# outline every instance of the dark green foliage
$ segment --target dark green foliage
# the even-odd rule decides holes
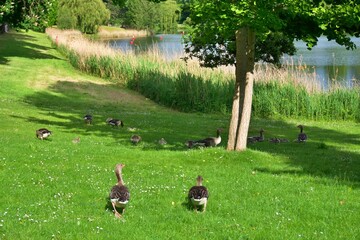
[[[135,0],[129,2],[127,8],[128,9],[126,13],[125,24],[131,28],[133,28],[139,30],[147,29],[148,30],[154,30],[156,22],[157,16],[156,6],[155,3],[151,3],[146,0]]]
[[[135,0],[130,1],[124,1],[120,4],[116,4],[115,1],[108,1],[107,6],[111,12],[111,16],[110,23],[121,26],[126,28],[130,28],[140,30],[147,30],[152,33],[173,33],[177,32],[177,27],[180,16],[180,7],[175,0],[161,1]]]
[[[3,23],[7,23],[16,28],[21,28],[27,30],[33,30],[37,31],[44,32],[45,28],[54,24],[55,24],[57,15],[57,0],[25,0],[19,1],[5,0],[1,1],[0,8],[0,25]]]
[[[106,8],[105,4],[100,0],[59,0],[58,20],[57,22],[59,29],[77,29],[84,33],[96,33],[100,25],[104,23],[108,20],[110,16],[110,12]]]
[[[59,10],[59,13],[57,21],[57,26],[61,29],[75,29],[76,27],[77,20],[75,15],[71,13],[72,12],[65,8],[63,8]]]

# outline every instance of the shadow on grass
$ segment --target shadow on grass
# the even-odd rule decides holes
[[[181,206],[188,210],[189,211],[195,211],[195,210],[192,204],[191,203],[190,199],[187,197],[185,197],[183,203],[182,201]]]
[[[276,144],[268,142],[262,142],[250,145],[249,148],[269,153],[275,156],[285,157],[288,166],[286,169],[282,168],[277,168],[276,165],[268,167],[262,167],[254,168],[254,171],[276,175],[310,175],[319,178],[320,182],[324,178],[328,178],[353,184],[360,186],[360,154],[359,147],[356,151],[356,146],[360,146],[360,133],[345,134],[341,132],[330,129],[325,129],[314,126],[309,126],[304,129],[307,134],[309,139],[306,143],[293,142],[299,132],[296,126],[280,121],[273,121],[273,125],[282,126],[282,135],[290,139],[290,142]],[[279,135],[280,131],[277,129],[271,131]],[[269,138],[277,136],[274,133],[274,136],[269,136]],[[353,145],[352,148],[348,146]]]
[[[28,104],[34,106],[41,110],[37,117],[26,117],[14,115],[13,118],[23,118],[27,121],[41,125],[54,126],[58,132],[73,132],[83,137],[94,135],[100,137],[111,136],[115,141],[108,144],[112,146],[124,145],[130,148],[139,148],[143,150],[160,150],[183,151],[189,150],[184,144],[186,140],[200,138],[212,133],[219,127],[225,128],[224,124],[228,123],[227,115],[217,116],[197,114],[186,114],[162,108],[143,98],[128,100],[137,93],[121,96],[122,92],[127,90],[115,90],[114,84],[105,85],[88,82],[83,83],[73,82],[64,82],[60,81],[51,86],[48,91],[36,92],[23,100]],[[250,135],[258,133],[258,129],[265,128],[266,138],[275,137],[288,138],[290,142],[277,144],[266,142],[257,143],[249,146],[250,149],[257,150],[285,158],[289,168],[276,169],[276,164],[269,163],[268,167],[258,167],[253,170],[268,174],[310,175],[314,177],[334,179],[344,183],[360,186],[360,152],[352,150],[353,146],[348,150],[349,145],[360,145],[360,132],[345,134],[339,131],[312,126],[307,126],[306,122],[301,122],[305,127],[305,132],[309,135],[308,143],[302,144],[292,142],[300,131],[296,126],[283,121],[261,120],[254,120],[251,125],[251,131]],[[105,124],[105,120],[109,117],[119,118],[125,122],[125,128],[113,128]],[[132,134],[139,134],[144,140],[135,147],[129,140]],[[94,124],[90,126],[83,123],[83,116],[89,113],[94,115]],[[168,145],[161,146],[156,142],[163,137],[168,141]],[[224,133],[222,147],[226,144],[227,137]],[[131,132],[128,128],[136,129]],[[346,143],[346,147],[340,147]]]
[[[13,114],[11,117],[37,124],[38,128],[47,127],[51,130],[55,127],[54,135],[57,135],[56,131],[71,133],[84,137],[88,136],[107,137],[112,137],[115,141],[107,144],[111,146],[124,145],[130,148],[138,148],[145,151],[152,150],[184,151],[189,149],[185,146],[185,141],[190,137],[196,137],[196,132],[188,130],[184,131],[179,131],[184,122],[183,118],[178,118],[179,112],[169,110],[158,106],[151,101],[139,95],[136,97],[130,95],[138,95],[134,92],[126,93],[127,89],[123,89],[124,93],[112,84],[98,84],[90,82],[83,83],[67,81],[58,81],[47,90],[35,92],[34,94],[26,96],[23,100],[26,104],[36,107],[42,111],[35,116],[28,116]],[[106,119],[110,117],[119,119],[124,121],[124,127],[113,127],[106,124]],[[130,137],[134,134],[140,134],[143,140],[137,145],[131,144]],[[83,117],[87,114],[93,114],[93,124],[89,125],[84,122]],[[158,142],[161,138],[165,138],[168,144],[162,145]]]
[[[43,45],[36,44],[36,38],[29,35],[13,32],[8,33],[0,35],[0,64],[8,64],[10,57],[19,57],[33,59],[57,59],[55,56],[44,53],[47,49],[48,50],[52,48],[41,46]]]

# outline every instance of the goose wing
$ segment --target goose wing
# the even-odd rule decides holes
[[[299,142],[303,142],[307,140],[307,135],[304,133],[300,133],[298,136],[298,140]]]
[[[203,186],[194,186],[189,190],[188,197],[191,199],[197,199],[208,198],[209,196],[209,194],[207,188]]]
[[[117,200],[119,202],[128,202],[130,199],[130,193],[127,187],[122,185],[121,186],[117,185],[113,186],[110,193],[110,196],[109,196],[111,200]]]

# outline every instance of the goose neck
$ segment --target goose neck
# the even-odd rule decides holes
[[[122,174],[121,170],[117,169],[116,170],[116,175],[118,182],[117,184],[120,185],[124,185],[123,178],[122,179]]]

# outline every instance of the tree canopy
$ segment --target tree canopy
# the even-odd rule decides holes
[[[295,50],[293,40],[302,40],[306,42],[309,49],[316,45],[318,38],[323,35],[348,49],[352,49],[356,47],[351,41],[350,36],[360,37],[360,7],[359,0],[315,0],[311,1],[299,0],[194,0],[191,6],[191,25],[193,29],[190,39],[185,48],[190,57],[195,57],[199,59],[202,65],[210,67],[231,64],[236,64],[236,76],[232,115],[229,130],[228,150],[236,150],[241,151],[246,149],[246,144],[251,112],[254,64],[257,59],[278,64],[283,53],[292,54]]]
[[[8,0],[3,0],[0,6],[0,23],[7,23],[17,28],[22,28],[28,30],[30,29],[38,31],[44,31],[47,26],[51,26],[56,22],[57,12],[57,0],[24,0],[20,1]]]
[[[280,57],[285,53],[290,55],[294,54],[295,49],[293,44],[294,40],[304,40],[310,49],[315,46],[319,37],[323,35],[350,49],[356,47],[351,41],[349,35],[359,36],[360,8],[359,1],[336,1],[270,0],[252,1],[244,0],[240,1],[224,0],[195,0],[192,5],[190,18],[193,29],[190,41],[186,49],[190,56],[199,58],[205,66],[214,67],[220,65],[235,64],[235,32],[242,27],[246,26],[256,31],[256,43],[255,60],[262,60],[273,63],[279,63]]]
[[[141,30],[145,29],[151,32],[173,33],[177,32],[177,26],[180,15],[180,8],[178,3],[174,0],[161,1],[143,0],[119,1],[108,1],[107,6],[111,11],[113,19],[109,20],[112,24],[116,24],[127,28],[131,28]]]
[[[56,24],[63,29],[75,28],[87,33],[95,33],[99,24],[109,23],[120,26],[139,29],[146,29],[152,32],[158,32],[173,33],[177,31],[177,24],[181,13],[179,5],[176,0],[91,0],[87,1],[83,0],[24,0],[20,1],[12,0],[3,0],[0,4],[0,24],[7,23],[15,28],[30,29],[38,31],[44,31],[46,27]],[[111,21],[109,14],[111,10]]]
[[[58,18],[57,23],[59,28],[68,29],[78,29],[82,32],[87,33],[96,33],[99,26],[107,21],[110,17],[110,13],[103,2],[104,1],[98,0],[59,0]]]

